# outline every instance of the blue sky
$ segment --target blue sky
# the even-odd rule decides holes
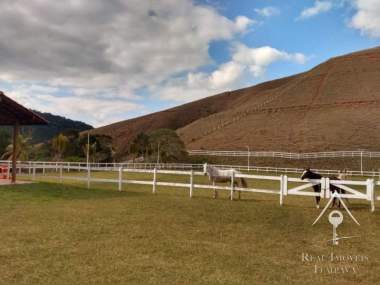
[[[128,0],[112,0],[26,1],[17,0],[10,3],[0,2],[0,31],[2,35],[0,46],[0,88],[8,95],[31,108],[65,116],[99,126],[160,110],[222,92],[305,71],[334,56],[380,45],[380,0],[307,0],[303,1],[247,0],[160,0],[150,1]]]

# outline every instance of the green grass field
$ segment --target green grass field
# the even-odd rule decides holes
[[[284,206],[280,208],[278,195],[244,193],[242,201],[229,201],[227,191],[221,194],[219,199],[213,200],[211,190],[195,190],[193,199],[189,199],[187,190],[180,188],[167,188],[159,187],[156,196],[151,193],[151,186],[124,185],[123,192],[116,191],[117,185],[108,183],[91,184],[91,189],[86,189],[85,184],[67,180],[64,184],[54,184],[52,177],[37,178],[46,181],[27,185],[7,186],[0,187],[0,284],[261,284],[377,284],[380,277],[379,268],[380,250],[378,244],[380,232],[379,211],[370,214],[368,201],[351,201],[351,210],[362,226],[357,226],[345,214],[345,222],[337,229],[341,236],[360,236],[352,239],[342,240],[339,246],[333,246],[327,242],[332,236],[332,228],[326,217],[316,226],[310,226],[320,212],[315,208],[313,197],[286,197]],[[310,256],[327,256],[332,253],[339,256],[361,256],[364,260],[352,261],[310,261]],[[186,181],[187,177],[159,175],[160,181]],[[129,179],[143,178],[150,180],[150,174],[127,174]],[[345,266],[349,272],[327,273],[329,267],[338,268]],[[98,177],[116,178],[117,174],[93,173]],[[262,183],[260,187],[272,188],[277,185]],[[205,177],[197,177],[197,183],[205,182]],[[315,265],[324,272],[315,273]],[[302,259],[307,253],[308,261]]]

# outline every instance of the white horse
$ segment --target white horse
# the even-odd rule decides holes
[[[206,163],[205,165],[204,163],[204,175],[208,175],[210,182],[212,182],[214,186],[216,182],[224,183],[229,182],[227,183],[231,183],[232,175],[241,174],[243,174],[239,171],[234,169],[225,170],[219,169]],[[243,188],[247,188],[247,183],[245,179],[243,178],[236,178],[238,179],[234,179],[234,186],[238,186],[238,180],[240,180],[241,185]],[[218,189],[214,188],[214,197],[212,198],[216,199],[217,197],[217,190]],[[240,200],[241,196],[241,191],[238,191],[238,197]]]

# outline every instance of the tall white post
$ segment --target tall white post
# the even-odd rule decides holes
[[[122,191],[122,179],[123,169],[121,166],[119,169],[118,184],[118,190],[121,191]]]
[[[91,174],[91,168],[88,164],[87,171],[87,187],[89,190],[90,186]]]
[[[89,156],[90,140],[90,135],[88,130],[87,135],[87,146],[86,155],[86,159],[87,167],[89,167]]]
[[[154,195],[156,192],[157,176],[157,168],[154,168],[153,177],[153,187],[152,191]]]
[[[363,152],[362,150],[360,154],[361,160],[361,175],[363,175]]]
[[[194,176],[193,171],[192,169],[190,172],[190,191],[189,195],[190,193],[190,198],[192,198],[193,194],[193,186],[194,188],[193,179],[193,174]]]
[[[32,176],[33,174],[32,179],[34,181],[36,177],[36,168],[34,164],[33,165],[33,169]]]
[[[283,204],[284,188],[284,175],[281,175],[280,178],[280,206],[284,205]]]
[[[247,168],[249,172],[250,170],[250,149],[248,145],[247,147],[247,151],[248,149],[247,154]]]
[[[232,171],[231,174],[231,190],[230,199],[233,200],[234,188],[234,177],[235,179],[234,175],[234,171]]]

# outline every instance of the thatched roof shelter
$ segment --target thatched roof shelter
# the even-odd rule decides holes
[[[8,97],[2,92],[0,90],[0,125],[5,126],[13,126],[13,144],[12,167],[12,182],[15,183],[16,181],[17,157],[16,158],[17,150],[17,138],[19,134],[20,126],[25,125],[45,125],[48,123],[45,119],[26,108],[16,102]]]

